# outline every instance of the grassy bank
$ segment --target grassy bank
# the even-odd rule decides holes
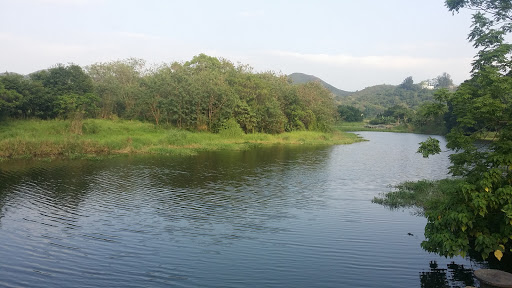
[[[335,128],[340,131],[344,132],[359,131],[372,131],[389,132],[393,132],[408,133],[413,132],[413,128],[411,126],[407,125],[401,125],[395,126],[385,129],[373,128],[369,128],[365,126],[369,124],[367,120],[363,122],[341,122],[337,124],[336,124]]]
[[[417,127],[411,124],[404,124],[393,126],[395,125],[389,125],[388,128],[371,128],[367,127],[370,121],[365,121],[363,122],[340,122],[335,126],[337,130],[345,132],[358,131],[372,131],[387,132],[410,133],[426,134],[441,135],[445,135],[447,131],[444,124],[438,125],[426,125],[421,127]],[[377,126],[376,124],[372,126]]]
[[[283,144],[296,145],[321,145],[348,144],[361,141],[356,135],[338,132],[332,133],[310,132],[300,131],[276,135],[262,134],[244,134],[234,135],[227,133],[214,134],[205,132],[192,132],[170,128],[156,127],[152,124],[135,121],[87,119],[83,123],[81,135],[70,133],[71,125],[70,121],[60,120],[21,120],[0,122],[0,159],[23,158],[49,158],[56,157],[83,158],[100,155],[135,154],[152,154],[179,155],[194,154],[200,151],[229,149],[230,150],[245,150],[255,146]]]

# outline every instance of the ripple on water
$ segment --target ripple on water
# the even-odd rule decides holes
[[[391,211],[370,202],[373,197],[390,189],[388,185],[424,176],[433,179],[442,177],[448,166],[446,158],[423,162],[415,156],[416,144],[424,137],[415,135],[363,133],[372,141],[353,145],[322,148],[303,147],[289,148],[277,147],[249,151],[204,153],[194,157],[132,157],[94,161],[57,161],[44,164],[18,164],[0,169],[0,286],[11,287],[277,287],[419,287],[420,272],[429,271],[429,263],[433,259],[442,265],[447,262],[420,249],[425,219],[411,215],[411,211]],[[463,259],[457,259],[458,263],[471,264]]]

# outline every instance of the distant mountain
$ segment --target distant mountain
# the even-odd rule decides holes
[[[342,90],[341,90],[327,83],[319,78],[315,76],[302,73],[293,73],[287,76],[291,79],[292,83],[297,84],[299,84],[311,82],[318,82],[332,93],[337,97],[343,97],[351,95],[354,92],[350,92]]]
[[[312,82],[318,82],[335,95],[335,99],[338,104],[353,106],[363,111],[365,117],[371,118],[383,112],[388,108],[398,105],[404,106],[413,109],[415,109],[423,103],[429,101],[433,101],[433,95],[436,90],[424,89],[420,84],[415,84],[408,88],[401,85],[388,85],[384,84],[371,86],[359,91],[353,92],[344,91],[332,86],[319,78],[315,76],[301,73],[294,73],[287,76],[296,84]]]

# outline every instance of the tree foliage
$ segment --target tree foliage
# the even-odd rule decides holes
[[[5,76],[0,79],[0,117],[12,116],[17,114],[19,108],[21,107],[23,99],[23,95],[19,93],[17,87],[9,87],[9,82],[7,76]],[[7,88],[5,87],[7,83]]]
[[[447,131],[447,120],[453,115],[449,111],[447,100],[450,95],[450,91],[445,88],[435,90],[434,97],[434,101],[425,102],[417,108],[412,120],[415,130],[422,133],[432,134],[445,135]]]
[[[412,76],[408,76],[410,77],[405,78],[401,84],[400,83],[399,87],[407,90],[415,90],[416,88],[414,84],[414,82]]]
[[[408,123],[411,118],[412,118],[413,112],[412,110],[404,105],[395,105],[385,110],[382,114],[383,117],[389,117],[393,119],[399,124],[402,123]]]
[[[354,92],[353,94],[344,97],[339,100],[342,105],[349,105],[361,110],[365,117],[371,118],[383,113],[387,109],[394,106],[399,105],[405,106],[415,110],[422,104],[429,101],[433,101],[433,95],[435,91],[427,89],[423,89],[420,85],[414,83],[412,77],[408,77],[399,85],[379,85],[368,87],[360,91]]]
[[[140,59],[131,58],[121,61],[115,61],[107,63],[97,63],[86,67],[89,76],[91,77],[94,88],[94,92],[100,97],[100,118],[125,117],[133,117],[138,114],[135,103],[140,91],[142,78],[145,62]]]
[[[144,60],[131,58],[124,60],[93,64],[84,69],[76,65],[57,65],[51,68],[33,73],[27,77],[13,73],[1,74],[0,79],[0,117],[20,117],[49,119],[58,117],[72,119],[78,125],[75,133],[81,133],[79,127],[82,117],[95,117],[111,119],[119,118],[151,121],[157,125],[166,124],[182,129],[217,132],[223,131],[229,126],[231,131],[235,131],[233,121],[246,133],[262,132],[267,133],[278,133],[297,130],[329,130],[336,118],[336,105],[331,93],[319,83],[307,83],[292,85],[289,81],[288,77],[271,72],[253,73],[252,68],[243,64],[236,65],[225,59],[200,54],[183,63],[176,62],[148,68]]]
[[[450,88],[454,86],[453,80],[452,80],[450,75],[448,73],[444,72],[443,74],[436,77],[435,80],[435,88]]]
[[[6,73],[0,76],[0,112],[4,117],[19,118],[30,118],[34,117],[44,119],[48,119],[61,116],[64,117],[68,114],[71,102],[75,101],[82,111],[89,113],[93,116],[97,98],[93,95],[93,83],[90,77],[80,66],[74,65],[65,65],[59,64],[51,68],[32,73],[28,77],[14,73]]]
[[[505,41],[505,36],[512,31],[512,5],[510,1],[472,0],[447,0],[446,4],[450,11],[456,12],[464,8],[474,10],[472,29],[468,38],[479,51],[473,63],[472,78],[461,84],[456,93],[445,95],[451,118],[450,131],[447,136],[447,147],[456,152],[450,156],[451,164],[450,172],[456,176],[461,176],[463,180],[456,191],[450,194],[445,201],[426,211],[428,222],[425,229],[426,240],[421,244],[426,250],[447,256],[464,255],[473,248],[485,259],[491,254],[500,259],[502,254],[511,254],[512,243],[512,78],[511,45]],[[492,141],[481,142],[484,138]]]
[[[363,121],[363,116],[364,116],[361,110],[360,110],[355,107],[347,105],[339,105],[338,108],[338,112],[339,116],[342,121],[351,122],[359,122]]]

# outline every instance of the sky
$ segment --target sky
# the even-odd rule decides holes
[[[18,0],[0,0],[0,72],[6,71],[26,74],[51,67],[59,63],[72,63],[84,66],[99,62],[106,62],[135,57],[155,65],[177,61],[184,62],[201,53],[227,59],[234,63],[248,64],[257,72],[273,71],[279,74],[290,74],[296,72],[314,75],[342,90],[353,91],[380,84],[400,84],[407,76],[412,76],[415,83],[434,78],[444,72],[450,74],[455,83],[459,84],[470,77],[471,63],[476,51],[467,40],[471,22],[471,14],[466,11],[453,15],[444,5],[444,0],[255,0]]]

